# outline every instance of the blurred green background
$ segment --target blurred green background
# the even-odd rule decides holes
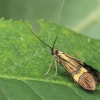
[[[40,26],[39,25],[36,21],[42,19],[46,20],[47,21],[51,21],[55,23],[58,23],[58,21],[60,25],[67,27],[75,31],[86,35],[93,38],[100,39],[100,0],[65,0],[60,20],[58,19],[60,8],[61,10],[61,5],[63,0],[0,0],[0,18],[4,17],[4,18],[8,20],[12,19],[14,20],[18,20],[23,18],[23,19],[32,23],[35,31],[39,31],[40,30]]]

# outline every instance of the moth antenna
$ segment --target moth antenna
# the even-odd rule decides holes
[[[60,21],[62,9],[64,5],[65,0],[63,0],[62,5],[61,3],[61,7],[58,18],[58,26]],[[56,42],[57,41],[59,28],[58,29],[57,34],[53,44],[53,48],[54,50],[54,46]]]
[[[48,47],[51,49],[53,48],[47,44],[42,40],[31,30],[27,24],[23,21],[25,25],[30,31],[32,33],[36,36],[35,37]]]
[[[30,31],[34,36],[35,34],[35,37],[45,45],[51,49],[52,51],[53,48],[49,45],[47,44],[36,35],[25,22],[25,21],[22,20],[25,25]],[[19,8],[18,10],[20,15],[23,20],[23,18],[21,14]]]

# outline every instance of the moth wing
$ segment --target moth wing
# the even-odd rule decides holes
[[[83,75],[79,78],[78,83],[80,85],[84,88],[88,90],[95,90],[96,86],[96,82],[95,82],[94,78],[90,73],[86,72],[87,73],[81,74]]]
[[[100,72],[92,67],[88,65],[85,63],[83,63],[83,67],[87,69],[89,73],[91,73],[94,77],[95,75],[95,77],[98,83],[99,82],[100,84]]]
[[[88,72],[94,76],[96,78],[97,82],[99,82],[100,84],[100,72],[89,65],[73,57],[71,58],[73,59],[77,62],[83,67],[88,70]],[[70,55],[70,57],[71,57],[71,56]]]
[[[93,68],[89,65],[71,56],[67,54],[65,55],[72,59],[79,64],[86,69],[87,69],[87,71],[95,77],[98,83],[99,82],[100,84],[100,72],[97,70]]]

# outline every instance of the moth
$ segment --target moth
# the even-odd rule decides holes
[[[54,56],[56,61],[62,65],[68,72],[72,77],[75,82],[82,87],[87,90],[95,90],[96,88],[96,82],[100,82],[100,73],[99,71],[95,69],[83,62],[65,53],[55,49],[50,50],[52,51],[52,55]]]
[[[55,74],[56,77],[57,73],[57,67],[56,62],[57,62],[62,65],[71,76],[76,83],[82,87],[87,90],[95,90],[96,88],[96,83],[99,82],[100,84],[100,72],[97,70],[93,68],[87,64],[69,55],[68,54],[61,51],[55,49],[54,46],[58,36],[58,32],[56,37],[55,39],[52,47],[47,44],[36,35],[30,28],[26,25],[28,28],[38,39],[40,41],[45,45],[51,49],[51,53],[53,57],[54,55],[55,61],[54,60],[56,69]],[[45,75],[47,74],[52,66],[50,66],[46,74]]]
[[[54,55],[55,60],[54,63],[55,61],[56,72],[55,70],[55,75],[57,75],[57,67],[56,62],[57,62],[62,65],[71,76],[76,83],[82,87],[87,90],[95,90],[96,88],[96,83],[99,82],[100,82],[100,73],[99,71],[95,69],[83,62],[69,55],[68,54],[61,51],[55,49],[54,46],[56,42],[58,35],[58,31],[52,47],[50,46],[42,40],[28,27],[24,21],[23,21],[29,30],[32,32],[35,37],[37,37],[38,40],[51,49],[51,53],[53,57]],[[46,74],[45,75],[47,74],[52,66],[50,66]],[[60,12],[61,14],[61,11]]]

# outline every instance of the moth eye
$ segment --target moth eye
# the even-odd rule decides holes
[[[52,51],[52,55],[54,55],[54,51]]]
[[[51,50],[51,54],[54,55],[55,53],[55,51],[53,50]]]

